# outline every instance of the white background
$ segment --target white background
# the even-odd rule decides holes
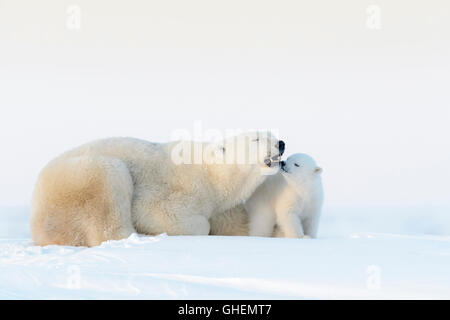
[[[79,299],[130,298],[238,299],[311,298],[317,299],[370,298],[450,298],[450,191],[450,80],[450,2],[446,0],[321,0],[311,1],[289,0],[158,0],[0,0],[0,299]],[[313,155],[324,169],[325,203],[317,240],[246,237],[131,236],[119,241],[108,241],[97,247],[34,246],[30,239],[29,202],[39,170],[59,153],[91,140],[112,136],[129,136],[164,142],[178,129],[192,130],[198,120],[205,129],[275,129],[287,143],[287,155],[301,151]],[[72,29],[78,20],[68,8],[80,8],[80,29]],[[372,13],[368,8],[380,9],[380,25]]]
[[[450,54],[450,5],[448,1],[330,1],[181,1],[114,1],[0,0],[0,205],[28,205],[38,172],[51,158],[68,149],[93,139],[111,136],[133,136],[154,141],[168,141],[174,129],[192,130],[195,121],[201,121],[204,129],[276,129],[287,144],[287,154],[303,152],[313,155],[323,168],[327,206],[369,206],[378,205],[439,208],[449,204],[450,158],[450,95],[449,88]],[[73,30],[67,26],[69,15],[66,11],[71,4],[81,8],[81,28]],[[375,30],[367,26],[369,4],[381,8],[381,29]]]

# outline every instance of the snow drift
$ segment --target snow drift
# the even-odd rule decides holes
[[[377,299],[408,298],[450,298],[450,236],[446,235],[447,219],[446,212],[429,214],[428,210],[421,215],[406,209],[382,209],[376,214],[369,209],[326,209],[318,240],[244,237],[171,237],[164,235],[152,237],[133,234],[128,239],[107,242],[93,248],[58,246],[36,247],[29,238],[27,209],[4,208],[0,214],[1,235],[0,246],[0,299],[253,299],[322,299],[361,298]],[[369,215],[357,214],[358,210],[371,213]]]

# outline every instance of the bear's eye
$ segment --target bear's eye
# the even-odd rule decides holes
[[[296,167],[300,167],[300,165],[296,163],[294,164]]]
[[[259,142],[259,138],[252,140],[254,142]]]

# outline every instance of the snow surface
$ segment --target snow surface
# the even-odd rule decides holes
[[[355,298],[360,299],[427,298],[450,298],[450,239],[448,210],[416,207],[405,208],[328,208],[324,210],[319,239],[314,240],[243,237],[172,237],[164,235],[153,237],[134,234],[127,239],[107,242],[93,248],[59,246],[37,247],[31,243],[29,231],[29,210],[25,208],[0,208],[0,299],[241,299],[326,299]]]

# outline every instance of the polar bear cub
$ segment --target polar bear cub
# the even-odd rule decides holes
[[[291,238],[316,237],[323,199],[323,191],[321,179],[321,175],[322,169],[317,166],[313,158],[305,154],[294,154],[282,163],[282,170],[279,174],[269,177],[255,192],[248,200],[245,204],[245,208],[249,216],[249,236],[270,236]]]
[[[209,219],[245,201],[266,178],[268,174],[278,172],[280,158],[284,150],[284,142],[278,140],[269,132],[249,132],[215,143],[206,143],[186,141],[179,141],[168,143],[157,143],[131,138],[112,138],[95,141],[66,152],[50,162],[40,173],[33,196],[31,227],[34,244],[43,245],[54,244],[80,246],[95,246],[104,241],[122,239],[135,232],[152,235],[166,232],[170,235],[207,235],[210,231]],[[199,149],[201,158],[197,158]]]

